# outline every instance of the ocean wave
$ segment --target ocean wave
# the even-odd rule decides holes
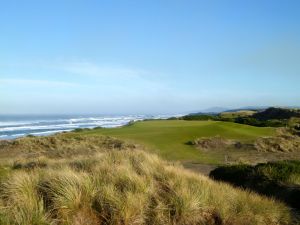
[[[147,118],[144,116],[121,116],[117,117],[90,117],[72,118],[44,120],[39,120],[9,121],[1,121],[1,117],[0,120],[0,128],[18,127],[31,126],[45,125],[62,124],[79,124],[84,122],[89,123],[87,122],[104,121],[112,121],[133,120],[141,120]]]
[[[97,127],[110,128],[123,126],[127,124],[131,121],[140,121],[145,119],[162,118],[166,118],[170,117],[161,115],[157,116],[133,115],[129,115],[125,116],[82,116],[77,117],[73,116],[57,117],[47,117],[38,116],[38,118],[34,118],[34,116],[30,116],[30,118],[26,118],[9,119],[5,118],[2,122],[0,116],[0,139],[8,139],[22,137],[28,135],[38,135],[36,136],[52,134],[65,131],[70,131],[79,128],[92,128]]]
[[[11,131],[15,131],[20,130],[18,131],[27,130],[35,130],[52,129],[50,130],[64,128],[66,127],[75,128],[78,126],[67,124],[63,125],[52,125],[36,126],[26,126],[16,127],[12,127],[0,128],[0,132]]]
[[[144,119],[145,118],[125,117],[116,117],[114,118],[110,117],[106,117],[104,118],[90,118],[72,119],[74,118],[67,120],[57,120],[50,122],[47,124],[41,124],[42,122],[23,125],[14,126],[10,126],[0,127],[0,132],[5,132],[14,131],[21,130],[19,131],[32,130],[37,130],[50,129],[48,130],[63,129],[67,128],[74,129],[83,127],[104,126],[108,126],[110,127],[115,125],[117,126],[121,124],[122,126],[130,121],[136,121]]]
[[[98,121],[82,123],[71,124],[69,123],[62,124],[46,125],[40,125],[22,126],[8,127],[0,128],[0,132],[17,131],[22,131],[29,130],[27,131],[34,130],[40,130],[47,129],[51,130],[62,129],[68,128],[73,129],[79,128],[86,127],[100,126],[125,124],[129,122],[131,120],[123,120],[115,121],[111,120],[109,121]]]
[[[43,135],[52,134],[62,132],[67,132],[72,130],[69,129],[64,129],[66,130],[61,130],[49,131],[37,132],[33,132],[29,134],[31,135],[42,136]]]
[[[21,137],[29,134],[24,133],[18,134],[20,133],[11,135],[9,136],[13,137]]]

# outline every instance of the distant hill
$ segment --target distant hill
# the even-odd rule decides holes
[[[229,118],[246,117],[251,116],[257,113],[259,111],[253,110],[239,110],[237,111],[229,111],[220,113],[219,116],[222,118]]]
[[[281,108],[271,107],[267,108],[257,107],[249,107],[233,110],[228,110],[223,112],[217,113],[208,113],[202,112],[190,114],[177,118],[173,119],[192,120],[204,120],[225,121],[232,122],[260,127],[284,127],[288,126],[297,130],[300,130],[300,121],[299,123],[300,115],[300,109],[294,108]]]
[[[220,107],[210,107],[212,108],[208,108],[201,111],[200,113],[204,113],[215,114],[223,112],[228,110],[228,108]]]
[[[246,107],[234,108],[230,108],[232,109],[221,107],[213,107],[202,110],[199,110],[199,112],[190,113],[189,115],[198,115],[209,114],[209,115],[213,114],[217,114],[229,112],[248,111],[259,111],[257,112],[263,111],[270,108],[277,108],[289,110],[295,110],[300,109],[300,107],[294,106],[281,107],[267,106],[244,106]]]
[[[213,107],[202,110],[201,111],[188,114],[189,115],[214,115],[226,112],[230,112],[245,111],[258,111],[263,110],[269,108],[269,106],[248,106],[244,107],[231,109],[222,107]]]
[[[266,109],[270,107],[268,106],[249,106],[245,107],[233,109],[227,110],[222,112],[230,112],[245,111],[261,111]]]

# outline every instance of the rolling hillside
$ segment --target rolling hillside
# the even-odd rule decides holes
[[[225,122],[209,121],[176,121],[159,120],[157,121],[146,121],[134,123],[133,125],[127,126],[121,128],[88,130],[84,132],[79,132],[83,135],[93,135],[97,134],[106,135],[132,141],[141,144],[146,147],[146,150],[153,151],[166,159],[173,160],[188,161],[210,163],[214,164],[222,162],[223,158],[224,158],[222,154],[210,152],[202,152],[187,144],[190,141],[200,137],[212,137],[217,135],[221,135],[225,138],[235,139],[245,142],[252,142],[257,138],[263,136],[272,136],[276,131],[272,128],[261,128],[238,124]]]
[[[48,137],[29,137],[2,143],[0,149],[2,153],[2,159],[7,158],[0,163],[0,225],[7,225],[132,225],[193,225],[197,224],[218,225],[286,225],[292,222],[292,214],[289,208],[280,202],[246,191],[234,188],[229,185],[213,181],[207,177],[184,169],[180,164],[163,160],[153,154],[146,153],[129,143],[116,139],[94,134],[75,133],[61,134]],[[109,129],[105,131],[129,130],[133,136],[140,134],[139,125],[149,133],[158,125],[146,122],[136,126],[118,129]],[[172,136],[170,130],[179,129],[177,124],[165,124],[165,128],[155,137],[168,134],[168,138],[174,140],[179,136]],[[251,138],[253,134],[246,133],[244,138]],[[237,135],[230,131],[228,135]],[[10,150],[14,151],[12,155]]]

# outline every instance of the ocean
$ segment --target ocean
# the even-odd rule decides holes
[[[18,115],[10,116],[12,115],[0,115],[0,139],[13,139],[30,135],[39,136],[48,135],[61,132],[73,130],[79,128],[92,128],[96,127],[111,128],[123,126],[127,124],[131,121],[138,121],[146,119],[165,119],[171,116],[169,115],[159,115],[155,116],[149,115],[130,115],[118,116],[84,115]]]

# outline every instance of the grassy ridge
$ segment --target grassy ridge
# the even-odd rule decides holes
[[[227,122],[209,121],[200,121],[162,120],[160,121],[147,121],[134,123],[133,125],[127,126],[121,128],[107,129],[98,129],[81,132],[82,135],[94,135],[98,134],[103,135],[107,135],[127,140],[131,140],[145,146],[152,151],[153,150],[162,157],[171,160],[190,161],[216,164],[221,162],[224,158],[222,154],[202,152],[196,149],[192,146],[186,144],[187,142],[200,137],[211,137],[219,135],[225,138],[236,139],[245,142],[252,142],[257,138],[263,136],[272,136],[276,131],[272,128],[261,128]]]
[[[256,112],[257,111],[249,110],[239,110],[241,111],[231,112],[224,112],[220,113],[220,117],[223,118],[233,118],[240,117],[251,116],[255,114]]]
[[[65,157],[72,158],[77,157],[83,155],[87,156],[92,155],[96,153],[104,152],[108,150],[116,149],[120,150],[129,149],[135,148],[136,145],[125,142],[121,140],[105,136],[99,135],[94,135],[84,136],[79,133],[67,133],[65,134],[59,134],[50,136],[40,137],[27,137],[14,140],[4,141],[0,141],[0,159],[5,161],[10,159],[23,158],[36,158],[41,156],[51,158],[58,158]]]
[[[288,126],[294,129],[299,130],[300,125],[298,120],[297,123],[294,119],[299,119],[300,115],[300,111],[296,109],[278,108],[271,107],[262,111],[256,110],[243,110],[223,112],[218,114],[201,114],[203,113],[195,114],[190,114],[182,117],[176,118],[169,118],[175,120],[177,119],[195,121],[200,120],[204,121],[205,120],[222,121],[233,122],[241,124],[245,124],[253,126],[262,127],[284,127]]]
[[[52,224],[63,225],[104,224],[127,225],[131,224],[144,225],[189,225],[200,224],[217,225],[221,224],[226,225],[270,225],[289,224],[291,220],[288,208],[278,202],[248,192],[235,189],[228,185],[215,182],[206,177],[189,172],[178,165],[173,165],[165,161],[160,160],[157,156],[148,154],[137,150],[111,150],[104,153],[98,153],[89,157],[78,156],[77,159],[62,158],[56,159],[43,158],[43,160],[25,161],[17,167],[11,166],[10,175],[2,179],[0,187],[0,224],[7,225],[48,225]]]

